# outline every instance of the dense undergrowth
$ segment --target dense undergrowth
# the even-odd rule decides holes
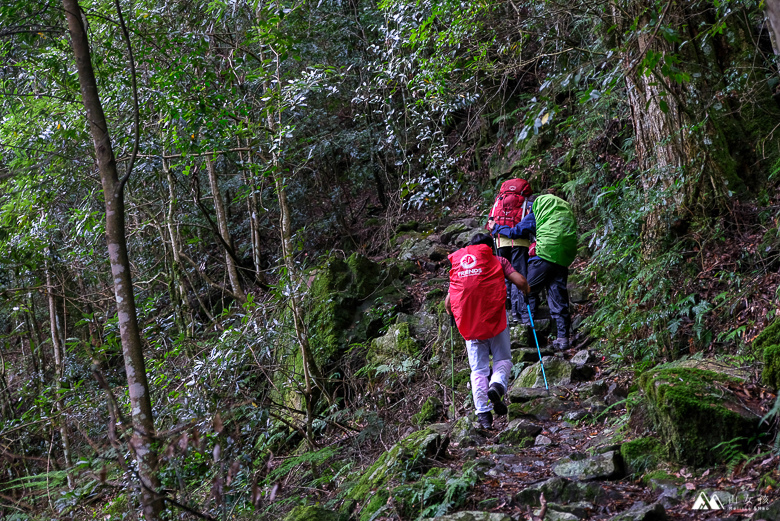
[[[777,316],[780,286],[780,176],[775,132],[777,72],[759,2],[692,2],[680,16],[698,28],[686,34],[661,3],[620,2],[623,13],[615,19],[600,2],[520,2],[495,5],[391,1],[356,5],[268,5],[260,18],[249,4],[204,3],[187,13],[150,2],[136,7],[147,24],[135,43],[149,73],[142,83],[142,116],[148,123],[139,166],[128,186],[128,230],[160,460],[159,475],[171,519],[192,510],[212,518],[279,517],[298,504],[344,505],[364,469],[413,429],[425,397],[439,395],[450,413],[468,411],[467,373],[460,345],[440,319],[421,342],[404,343],[403,356],[387,356],[374,341],[410,314],[441,318],[447,266],[442,256],[402,261],[397,257],[404,238],[440,234],[453,218],[485,216],[499,182],[511,176],[528,177],[536,191],[553,190],[573,203],[583,239],[572,277],[594,293],[583,327],[613,364],[640,372],[660,362],[689,357],[728,357],[743,366],[760,367],[765,355],[750,344]],[[104,226],[73,74],[69,72],[63,31],[54,43],[40,36],[3,40],[2,54],[30,75],[5,68],[0,173],[0,285],[2,446],[1,513],[9,519],[78,518],[136,519],[138,476],[130,440],[129,398],[110,275],[104,264]],[[101,87],[117,127],[131,120],[125,57],[100,19],[113,5],[91,4]],[[476,477],[424,471],[413,456],[404,470],[411,504],[422,507],[401,517],[414,518],[456,509]],[[277,153],[292,208],[295,275],[281,262],[277,199],[269,158]],[[730,146],[685,142],[694,151],[677,166],[647,164],[677,139],[704,134],[731,117],[744,132],[727,132]],[[322,391],[310,412],[299,346],[302,336],[310,339],[323,374]],[[721,76],[705,87],[694,79],[717,68],[686,55],[689,48],[719,50]],[[668,133],[651,151],[637,134],[637,121],[653,120]],[[237,261],[247,296],[243,301],[232,294],[225,275],[226,253]],[[631,100],[629,83],[655,77],[658,94],[641,104]],[[232,244],[216,239],[215,202],[225,197]],[[744,175],[739,187],[728,188],[709,156]],[[211,193],[204,158],[216,150],[217,192]],[[695,112],[700,119],[670,128],[664,114]],[[292,294],[303,297],[304,327],[295,328]],[[265,132],[269,113],[284,122],[284,136]],[[655,36],[664,46],[641,52],[639,42]],[[11,20],[25,8],[11,5],[0,12]],[[272,102],[269,85],[287,85]],[[121,131],[115,145],[129,149],[131,143]],[[697,186],[697,199],[677,197]],[[65,456],[63,432],[68,435],[70,463]],[[713,100],[701,114],[698,99]],[[455,381],[455,403],[446,397]]]

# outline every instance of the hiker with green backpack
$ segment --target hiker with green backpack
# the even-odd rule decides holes
[[[565,200],[551,194],[537,196],[533,201],[531,211],[521,222],[512,227],[500,224],[491,219],[487,224],[493,236],[500,234],[507,237],[529,239],[535,235],[536,239],[535,247],[529,253],[527,278],[531,295],[537,296],[542,288],[546,288],[550,313],[556,324],[557,336],[552,346],[558,350],[569,350],[570,310],[567,287],[568,277],[568,269],[577,254],[577,227],[571,206]],[[536,309],[531,308],[531,315],[535,314]],[[537,299],[530,299],[535,305]]]

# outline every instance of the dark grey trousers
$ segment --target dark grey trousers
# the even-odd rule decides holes
[[[568,277],[568,267],[553,263],[534,255],[528,262],[528,273],[527,278],[531,291],[531,306],[532,312],[535,316],[538,295],[542,288],[547,288],[547,298],[551,316],[556,324],[558,338],[569,338],[569,333],[571,320],[569,299],[567,287]]]

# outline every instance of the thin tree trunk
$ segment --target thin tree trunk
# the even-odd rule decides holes
[[[108,255],[113,279],[118,319],[132,414],[133,432],[130,442],[136,458],[141,485],[140,498],[144,515],[147,520],[158,520],[164,506],[163,498],[157,493],[159,483],[157,475],[158,457],[153,443],[155,434],[149,387],[146,374],[143,350],[136,312],[125,233],[124,180],[120,181],[104,112],[98,93],[82,11],[77,0],[63,0],[76,63],[83,103],[93,140],[105,200]]]
[[[51,269],[47,260],[45,265],[48,303],[49,304],[50,326],[52,345],[55,364],[55,384],[56,394],[55,403],[59,417],[57,424],[60,433],[67,476],[68,487],[72,490],[74,486],[73,477],[71,473],[72,463],[69,434],[66,420],[64,403],[62,399],[63,383],[65,371],[64,348],[62,341],[61,327],[58,315],[56,298],[54,292]]]
[[[189,308],[187,291],[183,281],[181,257],[179,253],[179,245],[174,222],[177,204],[177,200],[175,192],[174,178],[167,161],[163,160],[163,171],[165,172],[168,186],[168,200],[169,198],[168,211],[166,217],[166,227],[171,245],[173,260],[171,271],[172,285],[174,289],[171,293],[173,298],[174,308],[178,318],[185,327],[185,329],[190,335],[192,331],[186,330],[186,324],[192,322],[191,315]]]
[[[207,160],[207,167],[210,184],[217,220],[218,230],[225,244],[232,247],[232,240],[229,232],[227,215],[217,180],[216,170],[210,156]],[[242,303],[246,300],[246,296],[242,288],[236,265],[231,255],[226,250],[225,255],[225,263],[233,294],[237,296]]]

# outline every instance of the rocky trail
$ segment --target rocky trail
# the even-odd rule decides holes
[[[395,239],[400,248],[396,262],[405,263],[416,284],[409,288],[416,304],[412,313],[399,315],[384,336],[373,341],[368,360],[397,361],[415,352],[415,345],[431,346],[435,357],[424,362],[434,367],[444,392],[436,396],[419,395],[411,401],[419,407],[403,437],[383,454],[352,484],[341,501],[339,514],[319,507],[298,507],[291,512],[287,521],[352,518],[363,520],[432,518],[465,521],[563,521],[596,520],[624,521],[701,520],[780,520],[780,459],[770,447],[753,443],[769,428],[759,422],[775,402],[776,395],[758,384],[755,370],[728,359],[686,358],[638,372],[613,366],[581,323],[593,304],[587,287],[578,285],[576,275],[570,279],[570,299],[574,306],[572,349],[555,353],[547,343],[553,327],[545,306],[540,307],[535,323],[549,389],[546,388],[531,327],[519,325],[511,327],[513,378],[507,393],[508,415],[495,418],[492,430],[480,429],[471,405],[468,362],[461,355],[465,346],[457,331],[451,340],[448,322],[439,305],[446,291],[447,254],[466,243],[473,234],[483,231],[473,218],[453,222],[444,231],[414,229],[402,230]],[[450,384],[454,379],[457,411],[453,420],[443,422],[451,405]],[[458,359],[454,376],[450,370],[451,351]]]

